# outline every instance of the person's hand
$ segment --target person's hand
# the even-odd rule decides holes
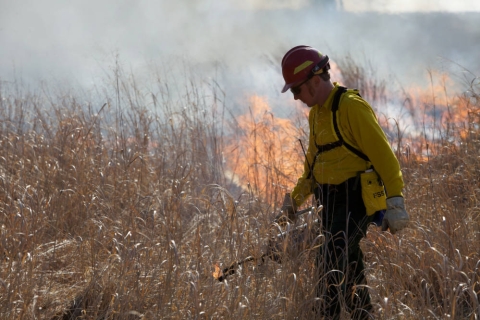
[[[389,229],[392,234],[394,234],[398,231],[404,229],[407,225],[409,221],[409,217],[405,209],[404,201],[403,197],[397,196],[399,197],[394,197],[386,199],[387,205],[387,209],[384,216],[382,224],[382,231]]]
[[[280,214],[275,218],[275,222],[279,224],[280,226],[284,226],[287,222],[295,222],[296,218],[296,214],[295,214],[297,210],[295,202],[291,197],[290,193],[286,193],[284,199],[280,212]]]

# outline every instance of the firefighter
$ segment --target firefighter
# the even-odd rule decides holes
[[[292,220],[295,220],[295,211],[310,195],[314,195],[317,202],[323,206],[322,215],[322,230],[326,240],[317,254],[316,262],[319,278],[316,288],[315,310],[318,316],[322,316],[328,319],[339,319],[344,305],[353,319],[369,319],[373,311],[364,273],[363,253],[359,245],[360,240],[366,235],[368,225],[379,215],[383,214],[382,229],[394,233],[406,227],[409,217],[405,209],[402,191],[404,185],[399,163],[383,131],[379,125],[373,109],[360,95],[358,91],[341,87],[337,82],[331,82],[329,58],[313,47],[303,45],[294,47],[284,55],[281,65],[285,83],[282,93],[290,90],[295,100],[299,100],[309,107],[309,142],[304,167],[304,172],[291,192],[285,199],[281,211]]]

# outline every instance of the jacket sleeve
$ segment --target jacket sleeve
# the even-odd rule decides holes
[[[399,163],[394,153],[384,132],[378,123],[376,115],[370,105],[363,99],[355,95],[355,97],[351,97],[350,105],[346,110],[347,122],[350,130],[346,130],[342,132],[350,131],[351,135],[344,137],[348,143],[352,143],[368,157],[379,175],[384,182],[388,197],[399,196],[403,196],[402,191],[404,185]]]

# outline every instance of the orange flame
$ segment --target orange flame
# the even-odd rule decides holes
[[[409,126],[407,134],[408,138],[403,138],[403,143],[409,154],[416,154],[416,160],[425,161],[429,160],[427,155],[436,155],[441,153],[446,145],[457,146],[468,137],[472,121],[472,119],[478,107],[471,103],[469,99],[457,94],[460,90],[459,86],[446,74],[435,71],[430,71],[428,82],[431,84],[426,88],[415,86],[408,88],[404,91],[405,99],[403,99],[403,104],[407,111],[407,115],[412,119],[412,125]]]
[[[229,143],[231,151],[225,155],[228,161],[230,174],[235,180],[243,182],[243,188],[265,197],[275,194],[279,195],[285,193],[285,190],[293,187],[294,183],[301,173],[303,166],[303,161],[301,157],[300,146],[297,141],[302,134],[290,119],[278,118],[274,116],[266,99],[258,96],[252,96],[249,100],[251,106],[250,113],[237,117],[236,133]]]

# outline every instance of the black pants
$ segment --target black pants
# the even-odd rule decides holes
[[[364,272],[363,253],[359,245],[360,240],[365,236],[368,224],[372,222],[373,216],[367,216],[361,193],[361,182],[356,183],[356,178],[352,178],[339,185],[319,185],[315,191],[315,197],[324,207],[322,213],[322,231],[325,237],[325,242],[317,253],[316,264],[319,277],[316,289],[316,294],[319,299],[315,307],[318,316],[324,316],[328,319],[339,319],[342,309],[349,311],[353,319],[367,319],[372,310],[369,292],[366,287],[366,280]]]

